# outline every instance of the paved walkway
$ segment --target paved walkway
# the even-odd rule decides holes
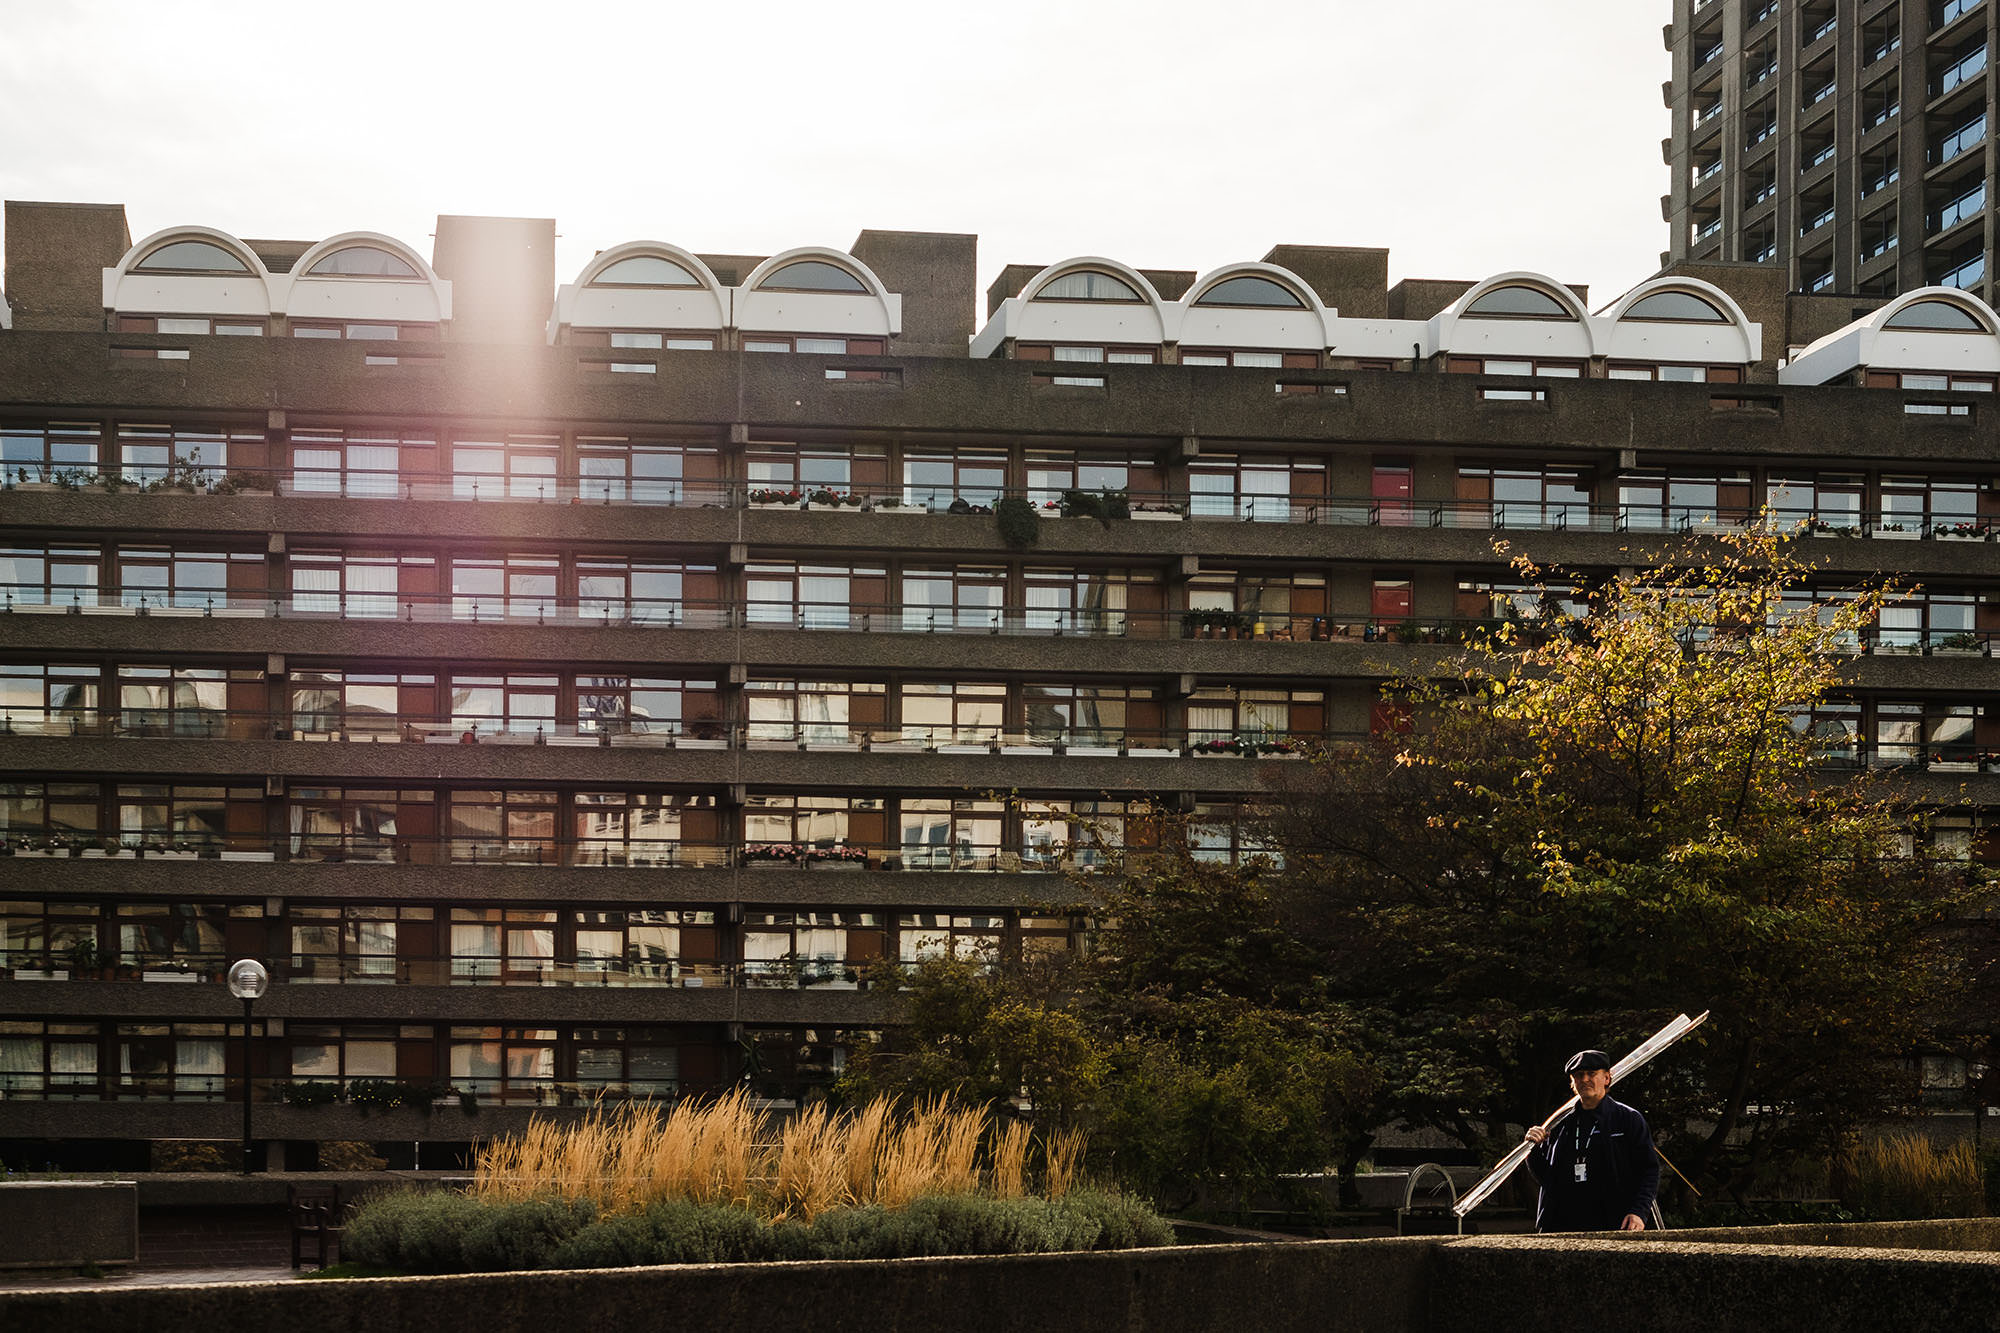
[[[0,1292],[229,1284],[250,1284],[295,1280],[310,1269],[293,1270],[289,1267],[151,1267],[133,1265],[105,1270],[102,1277],[86,1277],[67,1270],[0,1271]]]

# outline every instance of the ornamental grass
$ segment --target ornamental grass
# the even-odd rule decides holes
[[[879,1098],[848,1114],[815,1105],[778,1124],[739,1091],[712,1101],[681,1103],[668,1110],[646,1103],[596,1107],[581,1120],[565,1125],[537,1119],[521,1134],[488,1141],[477,1154],[472,1196],[485,1204],[508,1204],[538,1199],[588,1203],[604,1216],[634,1213],[665,1201],[737,1207],[774,1221],[793,1219],[808,1222],[834,1209],[857,1206],[903,1209],[922,1198],[988,1193],[1001,1198],[1028,1197],[1031,1161],[1041,1159],[1043,1193],[1057,1199],[1077,1186],[1086,1138],[1080,1131],[1059,1132],[1038,1143],[1029,1126],[1015,1121],[995,1127],[988,1113],[934,1099],[905,1106]]]

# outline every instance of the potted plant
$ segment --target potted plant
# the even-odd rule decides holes
[[[1983,521],[1972,520],[1935,524],[1931,530],[1931,536],[1938,540],[1965,541],[1984,541],[1988,539],[1989,529]]]
[[[102,958],[94,937],[82,935],[62,950],[74,977],[82,977],[95,974],[101,965]]]
[[[1969,632],[1959,632],[1944,636],[1933,643],[1930,648],[1934,653],[1950,655],[1977,655],[1983,651],[1983,642],[1978,634]]]
[[[755,488],[748,491],[747,502],[751,508],[797,508],[805,497],[798,490],[770,488]]]
[[[1184,519],[1184,514],[1179,505],[1163,502],[1137,502],[1130,504],[1127,518],[1143,521],[1163,521],[1176,522]]]
[[[746,846],[741,857],[745,865],[781,865],[796,864],[800,854],[799,848],[791,844],[766,843]]]
[[[807,509],[818,508],[858,508],[862,501],[860,496],[823,487],[811,490],[806,496],[806,505]]]

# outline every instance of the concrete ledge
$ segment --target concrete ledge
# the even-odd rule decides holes
[[[131,1181],[52,1181],[46,1182],[0,1183],[0,1268],[76,1267],[87,1263],[128,1264],[137,1258],[138,1191]]]
[[[1682,1242],[1747,1245],[1847,1247],[1954,1252],[2000,1252],[2000,1217],[1860,1223],[1786,1224],[1737,1228],[1704,1228],[1614,1234],[1606,1238],[1624,1242]]]

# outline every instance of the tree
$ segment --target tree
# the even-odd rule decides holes
[[[1503,625],[1437,677],[1398,685],[1422,725],[1356,752],[1323,757],[1280,803],[1276,832],[1288,865],[1286,921],[1314,949],[1333,996],[1361,1017],[1394,1114],[1465,1138],[1539,1117],[1560,1097],[1560,1057],[1579,1046],[1625,1047],[1679,1010],[1713,1009],[1711,1023],[1644,1085],[1646,1105],[1681,1171],[1740,1183],[1807,1142],[1825,1146],[1890,1106],[1903,1086],[1896,1060],[1915,1052],[1954,984],[1944,929],[1961,913],[1966,875],[1927,856],[1919,827],[1912,855],[1895,854],[1912,829],[1908,796],[1865,777],[1829,782],[1820,763],[1829,747],[1809,721],[1880,604],[1880,590],[1815,603],[1798,594],[1810,570],[1768,532],[1703,538],[1682,561],[1565,594],[1584,609],[1566,613],[1548,571],[1520,565],[1544,589],[1537,626]]]

